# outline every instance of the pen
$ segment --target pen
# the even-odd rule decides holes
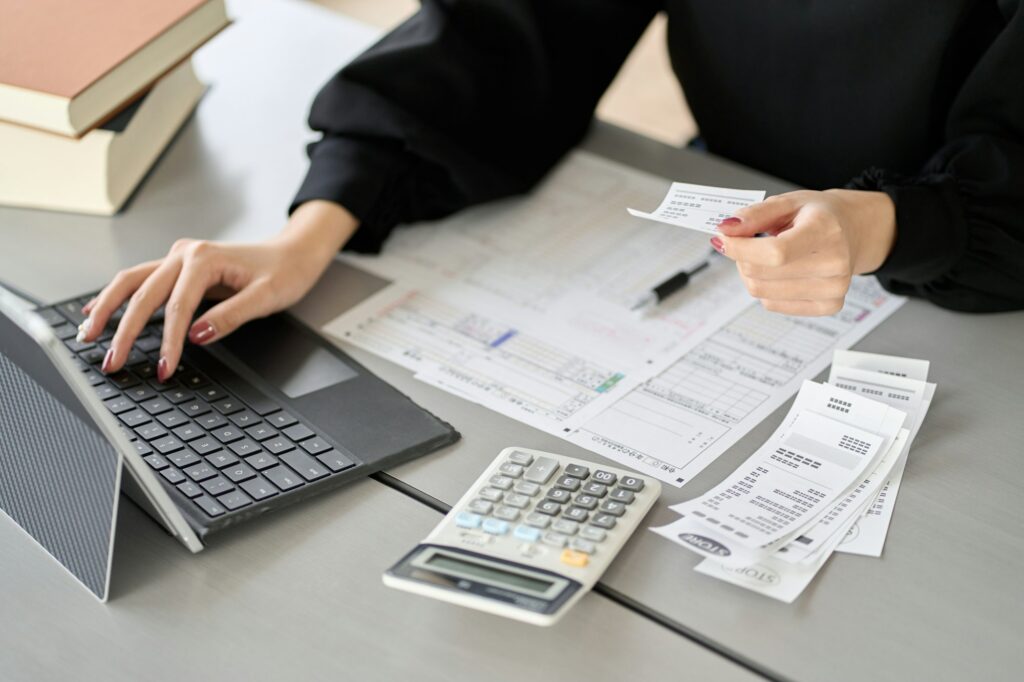
[[[634,311],[658,304],[687,285],[693,275],[708,267],[709,261],[705,260],[690,271],[682,271],[655,286],[649,291],[640,296],[630,309]]]

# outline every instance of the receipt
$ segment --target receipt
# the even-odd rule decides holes
[[[626,210],[634,216],[712,234],[719,234],[717,226],[723,220],[733,215],[736,210],[761,201],[765,198],[765,191],[732,189],[683,183],[672,183],[667,194],[655,211],[649,213],[630,208]]]

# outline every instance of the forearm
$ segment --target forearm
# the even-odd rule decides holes
[[[300,205],[291,215],[283,230],[272,239],[285,250],[292,253],[305,267],[322,270],[352,236],[358,227],[359,221],[344,207],[336,203],[323,200],[311,200]]]

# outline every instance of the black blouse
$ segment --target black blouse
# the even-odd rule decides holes
[[[341,203],[362,222],[347,248],[375,253],[396,224],[441,217],[468,205],[527,191],[585,134],[599,99],[642,32],[660,9],[669,13],[669,53],[709,151],[809,188],[849,187],[886,191],[896,204],[898,229],[894,250],[876,275],[891,291],[924,297],[942,306],[967,312],[1024,309],[1024,2],[1017,0],[848,0],[844,2],[728,0],[425,0],[422,9],[334,76],[314,99],[309,124],[324,136],[310,147],[310,168],[292,207],[315,198]]]

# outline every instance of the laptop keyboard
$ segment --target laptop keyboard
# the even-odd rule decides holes
[[[280,496],[354,467],[357,463],[333,447],[328,441],[265,395],[248,395],[245,401],[224,387],[235,374],[218,362],[216,371],[202,372],[184,363],[164,384],[157,381],[155,369],[162,337],[162,314],[157,313],[136,341],[122,370],[107,376],[98,371],[123,310],[119,310],[95,343],[76,342],[77,327],[85,317],[80,312],[88,297],[37,310],[63,342],[106,407],[118,418],[126,435],[148,465],[210,519]]]

